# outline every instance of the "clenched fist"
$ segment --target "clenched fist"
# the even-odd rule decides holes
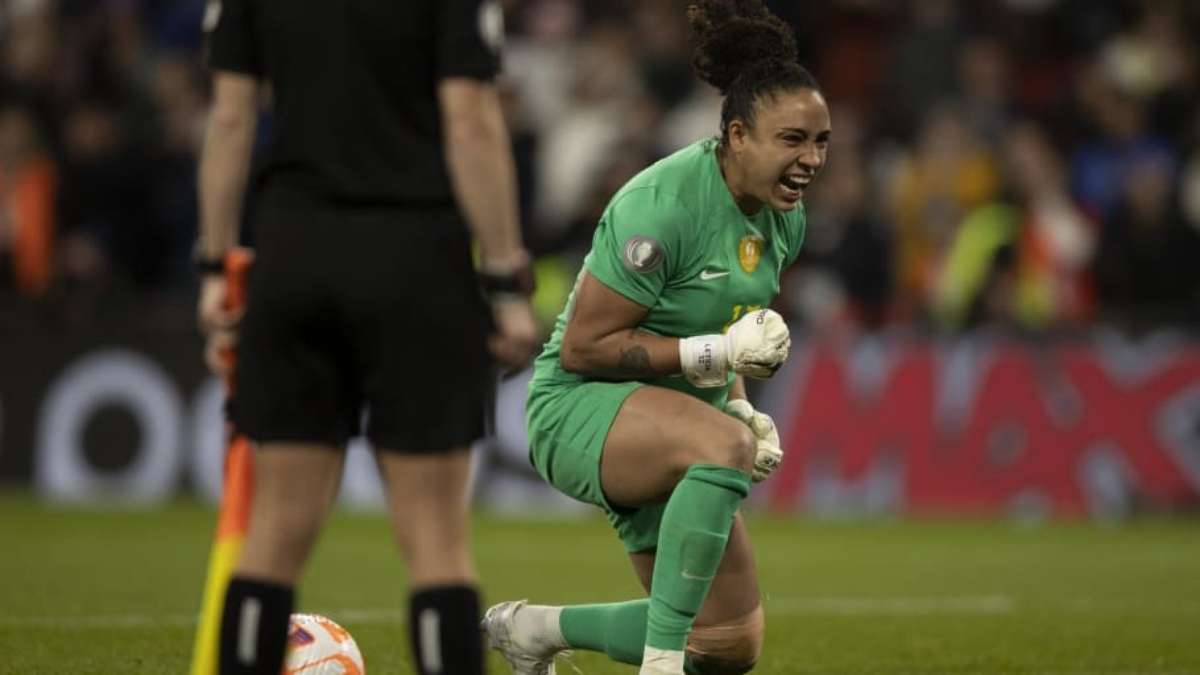
[[[747,314],[732,325],[724,335],[705,335],[680,339],[680,359],[683,373],[693,385],[704,388],[723,386],[728,382],[728,371],[758,378],[767,378],[773,375],[787,358],[790,345],[790,335],[786,323],[778,313],[767,308]]]

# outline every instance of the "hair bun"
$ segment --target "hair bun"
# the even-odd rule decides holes
[[[761,0],[701,0],[687,7],[694,47],[693,66],[698,76],[718,89],[725,96],[739,76],[765,62],[797,63],[797,47],[792,30],[762,4]]]

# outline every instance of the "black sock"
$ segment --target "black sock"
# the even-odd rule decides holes
[[[230,582],[226,593],[221,627],[219,661],[221,675],[278,675],[281,671],[284,659],[288,624],[293,607],[294,596],[292,587],[235,576]]]
[[[476,589],[469,586],[440,586],[415,591],[410,599],[409,630],[414,659],[419,675],[481,675],[483,671],[482,636],[479,625],[480,601]]]

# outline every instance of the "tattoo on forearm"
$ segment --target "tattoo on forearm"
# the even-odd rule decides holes
[[[618,366],[623,373],[639,377],[654,374],[651,366],[649,353],[643,345],[635,345],[621,350]]]

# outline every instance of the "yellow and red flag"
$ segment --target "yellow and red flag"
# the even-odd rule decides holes
[[[218,644],[225,592],[241,549],[248,526],[249,513],[254,487],[253,455],[250,440],[241,435],[227,422],[227,445],[223,466],[222,491],[213,546],[210,555],[199,623],[195,639],[190,674],[195,675],[218,675]],[[225,261],[226,295],[227,308],[236,311],[245,308],[247,275],[254,255],[249,249],[239,249],[230,252]],[[224,381],[227,396],[232,393],[232,374],[236,361],[235,351],[231,346],[220,355],[229,367]]]

